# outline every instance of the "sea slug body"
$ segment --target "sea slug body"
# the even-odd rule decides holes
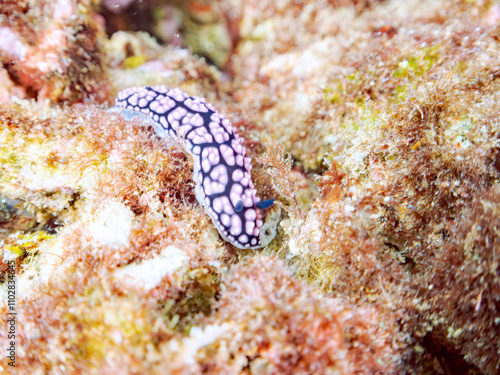
[[[230,122],[217,112],[214,107],[202,98],[189,96],[177,88],[169,89],[164,86],[128,88],[120,92],[116,100],[116,105],[126,110],[137,112],[149,117],[158,135],[168,141],[173,140],[194,157],[194,179],[196,183],[195,191],[197,199],[205,208],[222,237],[239,248],[261,248],[260,230],[262,225],[260,210],[269,207],[273,200],[261,201],[257,196],[250,174],[251,160],[245,156],[246,148],[242,145],[243,139],[236,134]]]

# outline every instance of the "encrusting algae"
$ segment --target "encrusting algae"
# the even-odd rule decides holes
[[[155,2],[64,0],[54,1],[4,1],[0,7],[0,288],[2,297],[0,339],[9,345],[7,313],[16,310],[14,363],[2,351],[1,372],[16,374],[104,373],[221,374],[497,374],[500,370],[500,265],[500,124],[499,5],[492,1],[284,1],[273,3],[260,0],[191,1],[184,4]],[[159,140],[144,121],[108,111],[119,92],[127,87],[165,85],[205,99],[230,120],[253,162],[252,179],[261,200],[277,199],[267,215],[279,224],[274,239],[265,249],[241,250],[224,241],[196,198],[193,157]],[[15,270],[16,293],[14,306],[6,279],[10,268]]]

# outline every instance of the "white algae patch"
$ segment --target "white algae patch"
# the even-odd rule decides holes
[[[224,323],[221,325],[208,325],[203,328],[197,327],[193,327],[190,331],[190,336],[183,339],[181,343],[177,340],[172,340],[170,343],[170,348],[179,353],[181,357],[187,365],[191,365],[195,363],[195,358],[198,350],[213,343],[227,331],[230,327],[229,323]]]
[[[149,290],[157,286],[161,281],[163,277],[174,272],[182,266],[187,258],[187,257],[184,251],[172,245],[170,245],[163,250],[160,255],[151,259],[145,260],[139,264],[131,264],[118,270],[116,277],[123,280],[127,284],[144,287],[145,289]]]
[[[88,228],[89,232],[94,239],[102,245],[107,245],[116,246],[129,244],[129,238],[132,226],[132,221],[134,216],[130,209],[122,203],[114,202],[110,202],[104,207],[96,212],[94,216],[94,220],[89,224]]]

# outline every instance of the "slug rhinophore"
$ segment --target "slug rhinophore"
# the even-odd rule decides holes
[[[173,141],[194,157],[194,179],[196,183],[195,191],[197,199],[205,208],[222,237],[239,248],[261,248],[261,231],[262,223],[260,210],[271,206],[274,200],[260,201],[251,179],[251,160],[245,156],[245,149],[242,145],[243,139],[236,134],[230,122],[217,112],[214,107],[202,98],[189,96],[178,89],[169,89],[164,86],[128,88],[120,92],[116,100],[116,106],[146,115],[150,118],[157,134],[169,142]]]

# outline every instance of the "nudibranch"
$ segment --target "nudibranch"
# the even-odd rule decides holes
[[[250,175],[251,159],[245,156],[245,149],[242,138],[238,136],[230,122],[217,112],[214,107],[202,98],[189,96],[177,88],[169,89],[164,86],[128,88],[120,92],[116,100],[116,105],[126,110],[139,113],[149,117],[156,132],[161,138],[179,145],[194,157],[194,179],[196,183],[195,191],[197,199],[205,208],[222,237],[227,241],[239,248],[261,248],[261,232],[262,223],[260,210],[269,207],[274,200],[260,201]]]

